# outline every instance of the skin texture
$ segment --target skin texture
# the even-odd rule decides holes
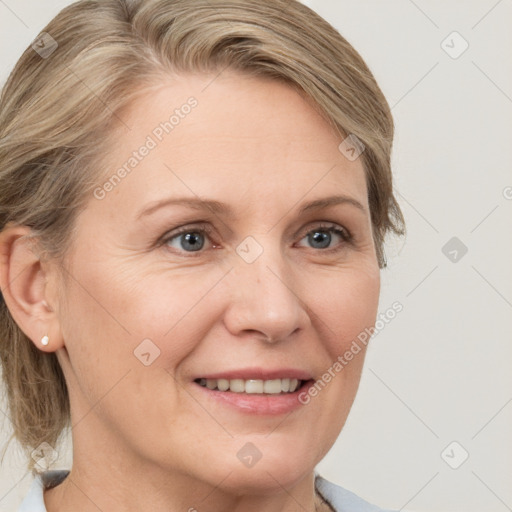
[[[225,71],[219,77],[191,75],[163,79],[161,85],[138,99],[121,117],[128,127],[118,126],[104,177],[109,178],[171,113],[193,95],[198,103],[128,175],[100,200],[92,197],[78,218],[65,270],[50,261],[41,263],[23,238],[24,228],[11,228],[2,234],[2,291],[17,322],[42,351],[56,351],[70,390],[74,460],[71,474],[60,486],[44,492],[48,512],[111,510],[115,512],[189,510],[201,512],[315,510],[313,471],[340,433],[356,393],[365,354],[364,348],[310,403],[284,415],[248,414],[207,399],[192,379],[204,374],[249,367],[302,369],[317,379],[345,352],[360,332],[375,323],[380,284],[361,158],[351,162],[337,149],[341,139],[304,98],[286,84]],[[177,205],[166,206],[138,218],[140,211],[161,199],[180,197],[213,199],[231,206],[234,216]],[[169,238],[180,226],[190,226],[189,233],[210,226],[200,252],[183,249],[183,236],[158,244],[167,233]],[[328,251],[319,247],[310,236],[325,224],[350,231],[350,242],[333,233]],[[302,204],[333,195],[343,195],[360,203],[361,209],[348,202],[300,214]],[[161,354],[147,367],[133,353],[143,339],[151,339]],[[235,250],[250,235],[264,251],[253,263],[247,263]],[[247,469],[236,454],[249,441],[263,454],[257,464]],[[51,344],[43,348],[39,339],[48,332]]]

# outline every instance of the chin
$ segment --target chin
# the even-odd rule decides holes
[[[263,494],[272,495],[282,493],[283,488],[289,489],[296,485],[313,471],[314,467],[293,467],[283,464],[278,468],[268,464],[260,467],[246,468],[236,468],[225,481],[222,485],[223,489],[230,492],[235,495],[242,495]]]
[[[311,440],[307,441],[290,438],[288,442],[273,442],[263,437],[255,439],[255,436],[247,436],[247,442],[238,437],[235,443],[236,449],[226,457],[226,453],[214,455],[217,459],[209,468],[217,468],[209,474],[209,479],[214,473],[216,480],[214,484],[217,485],[221,479],[220,475],[229,475],[222,484],[223,489],[237,495],[248,494],[276,494],[282,492],[283,488],[291,488],[312,473],[316,465],[321,457],[314,457],[314,449],[311,445]]]

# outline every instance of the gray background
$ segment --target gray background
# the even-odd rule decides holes
[[[393,159],[397,193],[406,217],[408,232],[406,240],[391,240],[387,250],[389,266],[382,274],[381,312],[398,299],[404,308],[371,342],[357,400],[341,437],[317,469],[323,476],[384,507],[413,512],[439,511],[502,512],[512,509],[512,371],[511,315],[512,305],[512,30],[512,2],[508,0],[451,1],[433,0],[313,0],[304,1],[332,23],[355,47],[371,67],[391,106],[397,129]],[[2,83],[24,48],[68,1],[0,0],[0,79]],[[31,482],[20,453],[11,445],[0,468],[0,510],[15,511]],[[1,414],[0,449],[10,433],[9,421]],[[69,467],[72,452],[63,450],[55,467]],[[452,237],[459,239],[443,249]],[[463,256],[462,244],[468,248]]]

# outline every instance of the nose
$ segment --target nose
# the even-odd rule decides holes
[[[252,335],[273,343],[287,339],[293,334],[307,328],[310,322],[310,317],[307,311],[307,298],[299,296],[301,288],[296,284],[294,288],[292,270],[280,254],[272,256],[269,250],[265,250],[257,260],[250,263],[241,260],[237,262],[229,278],[230,294],[230,302],[225,313],[224,321],[227,328],[234,336],[240,337]]]

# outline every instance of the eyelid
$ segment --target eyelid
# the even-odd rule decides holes
[[[300,242],[310,233],[316,231],[324,231],[333,232],[342,238],[343,242],[333,247],[318,250],[322,253],[327,253],[339,251],[341,245],[353,243],[353,237],[351,232],[345,227],[339,224],[329,221],[317,221],[310,223],[293,235],[294,239],[298,237]],[[210,249],[219,247],[210,237],[215,230],[207,221],[198,221],[198,223],[189,224],[178,227],[164,234],[157,242],[158,247],[162,246],[184,233],[197,232],[206,234],[211,245]],[[190,257],[199,256],[206,251],[202,249],[198,251],[184,251],[178,250],[179,255],[184,253]],[[316,248],[309,247],[315,252]]]
[[[310,224],[304,228],[299,231],[295,236],[296,237],[301,236],[300,240],[309,233],[316,230],[338,230],[344,233],[344,237],[348,243],[353,238],[352,234],[347,228],[342,225],[333,222],[327,221],[317,221]]]
[[[203,221],[199,221],[200,223],[189,224],[181,226],[167,232],[162,236],[158,240],[156,245],[159,246],[166,244],[169,241],[175,238],[184,233],[193,232],[194,231],[207,234],[209,238],[214,231],[212,226],[206,223],[202,224]],[[197,251],[198,253],[203,251]],[[190,254],[194,254],[191,251]]]

